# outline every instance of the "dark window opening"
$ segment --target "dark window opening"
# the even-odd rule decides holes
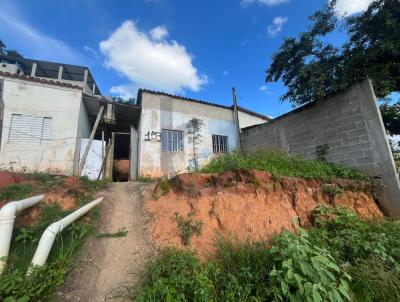
[[[130,150],[130,135],[122,133],[115,133],[114,151],[113,176],[113,181],[129,181],[130,160],[129,162]]]
[[[228,138],[227,136],[217,135],[212,135],[212,139],[213,153],[226,153],[228,150]]]

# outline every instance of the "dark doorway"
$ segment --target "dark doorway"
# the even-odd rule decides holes
[[[129,179],[130,164],[129,160],[130,156],[130,133],[115,133],[114,153],[113,174],[113,181],[128,181]]]

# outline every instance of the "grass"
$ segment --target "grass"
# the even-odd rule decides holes
[[[227,171],[242,169],[255,169],[269,172],[274,176],[278,176],[299,177],[307,179],[332,179],[336,178],[368,181],[369,177],[362,173],[351,168],[335,164],[320,160],[306,160],[302,158],[285,155],[283,152],[261,151],[254,154],[248,155],[243,155],[239,153],[233,153],[216,157],[201,169],[201,172],[210,173],[221,173]]]
[[[400,222],[388,220],[378,221],[359,219],[354,213],[341,209],[323,208],[316,210],[314,227],[308,230],[299,229],[298,234],[285,232],[269,241],[256,243],[227,241],[219,238],[217,254],[202,264],[194,253],[173,249],[165,249],[151,266],[146,279],[136,301],[310,301],[314,302],[325,301],[364,301],[400,301],[400,248],[397,241],[400,236]]]
[[[62,231],[57,237],[45,266],[34,269],[32,274],[28,279],[25,275],[42,234],[48,225],[70,213],[70,211],[64,211],[56,204],[52,205],[38,204],[40,208],[40,217],[34,225],[29,227],[15,227],[13,235],[6,269],[0,277],[0,301],[45,301],[50,300],[56,288],[63,283],[66,274],[72,267],[74,257],[82,245],[86,236],[94,232],[92,221],[96,220],[99,215],[99,207],[95,208],[87,214],[91,218],[79,220]],[[37,186],[33,186],[22,183],[9,186],[0,191],[1,198],[9,200],[15,200],[27,197],[40,192],[35,191],[47,186],[54,187],[63,183],[64,178],[55,176],[36,173],[33,177]],[[91,200],[91,195],[105,182],[92,182],[86,179],[82,179],[82,187],[78,194],[79,206]]]
[[[97,238],[111,238],[126,237],[128,233],[128,231],[123,229],[117,232],[113,233],[96,233],[95,236]]]

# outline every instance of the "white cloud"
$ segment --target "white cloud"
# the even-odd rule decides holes
[[[261,5],[272,6],[274,6],[285,3],[287,3],[291,0],[241,0],[241,2],[240,2],[242,6],[246,7],[252,4],[257,3]]]
[[[90,47],[85,45],[84,48],[84,50],[92,55],[95,59],[99,59],[100,57],[97,51]]]
[[[282,31],[283,27],[283,25],[287,22],[288,18],[286,17],[285,17],[278,16],[274,18],[272,24],[268,26],[267,31],[269,36],[272,37],[276,36],[278,33]]]
[[[368,8],[369,4],[374,0],[337,0],[335,8],[336,13],[340,16],[350,15],[364,11]]]
[[[158,26],[154,28],[150,31],[150,34],[153,39],[158,41],[164,39],[169,35],[168,31],[165,26]]]
[[[8,1],[3,1],[1,5],[3,7],[0,11],[0,29],[8,34],[1,36],[6,41],[3,41],[7,44],[6,36],[12,37],[12,40],[15,45],[14,48],[18,47],[17,51],[21,52],[24,55],[27,51],[31,57],[32,56],[37,59],[61,61],[67,63],[76,63],[80,61],[80,55],[62,41],[47,35],[39,30],[35,29],[33,25],[26,22],[26,17],[22,14],[20,9],[14,4]]]
[[[157,89],[163,90],[172,93],[182,92],[186,89],[194,91],[199,91],[208,81],[206,75],[200,75],[198,71],[192,64],[192,56],[189,54],[184,46],[173,40],[168,41],[164,39],[159,41],[150,38],[152,36],[139,30],[133,21],[124,21],[110,36],[107,40],[100,42],[100,49],[105,58],[105,64],[108,68],[112,68],[129,79],[132,83],[130,84],[112,87],[112,91],[117,92],[132,93],[139,86],[144,88]]]

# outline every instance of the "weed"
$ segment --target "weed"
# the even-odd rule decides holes
[[[136,301],[308,301],[312,302],[327,301],[400,301],[400,249],[398,243],[400,236],[400,225],[398,221],[385,220],[381,221],[363,220],[348,210],[320,207],[315,212],[314,227],[308,230],[299,230],[298,234],[293,234],[286,231],[269,242],[252,243],[221,239],[217,240],[217,254],[202,265],[193,253],[170,249],[163,251],[159,258],[151,265],[149,274]]]
[[[252,180],[252,183],[254,187],[255,189],[256,187],[256,189],[260,187],[261,184],[259,179],[255,176],[254,177]]]
[[[328,144],[322,144],[324,145],[320,145],[316,146],[316,152],[315,150],[317,160],[322,161],[326,161],[326,156],[328,153],[329,148]]]
[[[162,179],[159,183],[159,186],[161,193],[163,196],[168,194],[170,192],[171,188],[171,184],[170,180],[166,179]]]
[[[323,184],[322,187],[322,193],[328,197],[329,197],[330,200],[332,200],[338,195],[343,195],[344,192],[342,188],[335,184]]]
[[[12,184],[0,190],[0,200],[18,200],[29,197],[35,190],[34,186],[30,184]]]
[[[137,180],[138,182],[149,183],[155,180],[152,180],[154,179],[149,176],[141,176],[137,177]]]
[[[239,153],[235,153],[219,156],[213,159],[206,165],[202,168],[202,172],[217,173],[221,173],[227,171],[243,169],[255,169],[269,172],[276,177],[281,176],[296,177],[300,177],[308,179],[331,179],[336,178],[368,181],[369,177],[363,173],[347,167],[330,163],[325,161],[313,160],[306,160],[302,158],[285,155],[283,152],[261,151],[250,155],[244,155]]]
[[[120,229],[118,232],[112,233],[96,233],[95,236],[97,238],[112,238],[123,237],[127,236],[128,232],[128,231],[124,229]]]
[[[175,215],[178,227],[181,232],[182,243],[185,245],[189,245],[191,240],[191,237],[196,234],[200,236],[203,224],[203,222],[201,221],[193,221],[193,212],[189,212],[186,219],[180,214],[176,212]]]

